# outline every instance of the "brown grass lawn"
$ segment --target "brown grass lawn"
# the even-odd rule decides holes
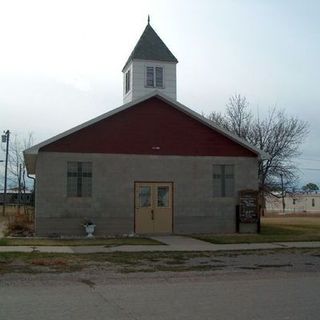
[[[126,237],[120,238],[104,238],[84,239],[86,238],[78,239],[59,239],[23,238],[4,238],[0,239],[0,246],[90,246],[97,245],[109,247],[113,246],[128,245],[159,245],[163,244],[153,239],[142,237]]]
[[[318,226],[320,229],[320,216],[313,217],[313,216],[306,217],[306,216],[302,217],[282,216],[279,216],[275,217],[262,217],[261,219],[262,225],[284,225],[282,226],[288,225],[304,227],[308,227],[312,225],[317,228]]]
[[[5,211],[6,217],[10,217],[13,216],[18,213],[18,206],[14,205],[7,205]],[[22,204],[20,208],[20,213],[22,214],[26,212],[28,212],[30,215],[34,210],[35,209],[31,206],[27,206],[25,208]],[[2,213],[2,205],[1,207],[1,215]]]
[[[320,241],[320,217],[290,217],[281,216],[277,217],[263,217],[261,220],[261,234],[241,234],[219,235],[205,235],[197,236],[197,238],[214,243],[261,243],[270,242],[315,241]]]
[[[262,218],[261,223],[261,235],[286,235],[306,237],[317,237],[320,241],[320,217],[275,217],[271,218]]]

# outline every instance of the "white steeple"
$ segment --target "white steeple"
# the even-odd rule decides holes
[[[123,73],[123,102],[126,103],[146,95],[155,90],[157,90],[176,100],[176,65],[178,61],[150,25],[150,18],[148,15],[148,23],[144,31],[127,61],[122,71]]]

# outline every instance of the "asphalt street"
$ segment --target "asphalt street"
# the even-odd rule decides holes
[[[115,278],[101,275],[97,277],[91,276],[80,278],[76,275],[70,276],[49,275],[10,276],[0,279],[0,319],[21,320],[94,319],[195,319],[235,319],[263,319],[267,320],[288,319],[296,320],[319,319],[320,309],[319,289],[320,285],[320,272],[305,272],[289,273],[277,271],[264,273],[248,272],[227,274],[201,273],[135,274],[131,276],[119,276]]]

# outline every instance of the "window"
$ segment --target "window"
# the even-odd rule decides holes
[[[143,186],[139,187],[139,206],[142,207],[150,207],[151,205],[151,187],[147,186]]]
[[[146,86],[149,87],[154,87],[154,68],[152,67],[147,67],[146,70]]]
[[[132,71],[128,70],[125,75],[125,93],[128,93],[130,91],[131,87],[131,82],[130,84],[131,76],[131,72]]]
[[[296,203],[296,199],[294,197],[293,199],[293,205],[297,204]]]
[[[162,88],[163,86],[163,68],[161,67],[156,67],[156,87],[158,88]]]
[[[312,207],[315,207],[315,199],[313,197],[312,202]]]
[[[216,197],[233,197],[234,195],[234,166],[232,165],[213,165],[213,196]]]
[[[168,208],[169,206],[169,187],[167,186],[161,186],[163,187],[158,187],[157,190],[158,195],[157,196],[157,207],[163,207]]]
[[[92,162],[73,162],[67,162],[67,197],[91,197],[92,193]]]
[[[161,67],[151,67],[147,66],[146,69],[146,87],[150,87],[163,88],[163,68]]]

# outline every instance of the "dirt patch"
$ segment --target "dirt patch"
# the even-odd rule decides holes
[[[40,258],[38,259],[33,259],[31,262],[31,264],[35,265],[44,266],[65,266],[67,265],[67,261],[66,260],[61,258],[53,259]]]

